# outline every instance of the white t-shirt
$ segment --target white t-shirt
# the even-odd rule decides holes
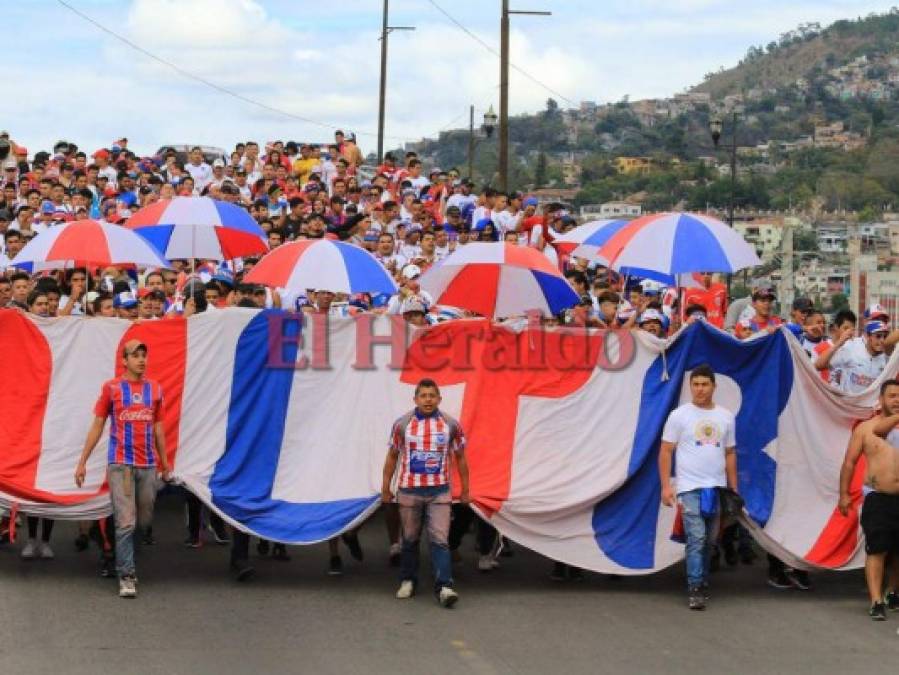
[[[198,165],[190,163],[185,165],[186,171],[190,174],[194,181],[195,187],[198,192],[203,190],[213,179],[212,168],[209,164],[202,162]]]
[[[727,486],[725,466],[725,449],[735,447],[735,417],[730,411],[718,405],[710,409],[699,408],[691,403],[686,403],[673,410],[665,424],[662,435],[662,441],[676,444],[675,457],[675,489],[678,494],[700,488],[723,487]]]
[[[494,212],[493,220],[502,236],[509,231],[514,231],[517,227],[521,216],[521,212],[514,214],[506,210]]]
[[[854,337],[841,346],[834,355],[830,362],[831,374],[831,383],[846,393],[857,393],[867,388],[882,372],[885,368],[887,360],[884,352],[873,357],[868,351],[863,337]]]

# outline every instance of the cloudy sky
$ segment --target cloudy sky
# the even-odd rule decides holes
[[[63,138],[93,150],[125,134],[136,151],[149,153],[164,143],[199,143],[229,147],[237,140],[327,140],[337,127],[355,131],[365,152],[375,148],[382,0],[31,0],[3,5],[6,87],[1,125],[32,152]],[[705,72],[737,63],[750,44],[764,44],[805,21],[829,22],[888,10],[891,3],[866,0],[530,0],[514,0],[512,8],[553,11],[553,17],[512,17],[511,61],[534,79],[513,71],[509,82],[512,114],[540,109],[552,95],[564,106],[575,106],[580,100],[608,101],[669,96],[700,81]],[[415,25],[416,31],[391,34],[388,79],[387,146],[393,146],[467,124],[468,105],[475,104],[479,117],[491,103],[498,107],[499,61],[476,37],[498,52],[500,0],[391,0],[391,25]],[[465,34],[441,9],[476,36]],[[178,67],[182,72],[153,59],[146,52]],[[70,8],[100,24],[95,26]]]

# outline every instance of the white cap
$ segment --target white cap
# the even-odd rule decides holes
[[[407,280],[411,280],[416,278],[420,276],[422,272],[419,266],[414,264],[407,264],[402,270],[402,276]]]
[[[651,308],[646,310],[639,316],[639,325],[649,321],[657,321],[664,324],[662,316],[656,309]]]
[[[212,166],[215,167],[225,167],[225,162],[220,158],[218,158],[213,161]]]
[[[419,312],[426,313],[427,309],[422,299],[417,296],[410,296],[403,301],[401,308],[401,313],[405,314],[409,312]]]

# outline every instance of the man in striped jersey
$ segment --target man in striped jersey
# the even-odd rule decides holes
[[[390,504],[394,499],[392,485],[398,464],[397,494],[402,530],[401,585],[395,596],[400,599],[410,598],[416,590],[419,563],[419,542],[423,520],[427,522],[436,595],[441,605],[448,608],[454,605],[459,597],[452,587],[451,557],[448,545],[451,505],[449,455],[454,456],[461,480],[460,503],[469,504],[469,479],[464,434],[458,422],[438,409],[441,399],[439,388],[432,379],[422,379],[416,386],[414,398],[415,408],[401,417],[393,424],[383,474],[382,501]]]
[[[115,523],[115,545],[116,565],[119,578],[119,596],[125,598],[137,597],[133,537],[136,523],[141,529],[150,526],[157,489],[157,468],[164,480],[168,479],[169,469],[165,451],[165,441],[162,420],[162,391],[158,382],[144,378],[148,348],[138,340],[128,340],[123,348],[124,375],[104,382],[94,409],[94,421],[88,433],[80,460],[75,473],[75,483],[80,488],[85,481],[87,461],[101,436],[108,416],[111,420],[108,449],[108,471],[107,478]]]

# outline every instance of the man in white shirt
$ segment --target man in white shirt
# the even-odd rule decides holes
[[[116,187],[118,175],[117,170],[109,164],[111,156],[108,150],[104,149],[97,150],[92,156],[98,168],[98,176],[105,176],[108,180],[108,185]]]
[[[185,167],[186,171],[190,174],[194,181],[196,194],[199,194],[213,179],[212,167],[204,161],[202,151],[200,147],[196,146],[190,149],[188,164]]]
[[[887,358],[883,347],[889,332],[887,324],[879,320],[867,321],[864,337],[853,337],[855,328],[849,327],[844,328],[832,348],[819,356],[815,363],[817,370],[831,369],[832,373],[839,372],[839,381],[831,380],[831,384],[850,394],[865,390],[873,383],[886,367]]]
[[[714,403],[715,374],[710,366],[703,364],[695,368],[690,375],[691,402],[678,407],[669,415],[663,430],[659,458],[662,503],[666,506],[680,505],[686,542],[686,565],[690,610],[705,610],[711,550],[717,531],[719,504],[718,488],[726,487],[737,490],[737,476],[735,434],[735,419],[732,412]],[[672,486],[672,467],[675,452],[677,457],[674,482]]]

